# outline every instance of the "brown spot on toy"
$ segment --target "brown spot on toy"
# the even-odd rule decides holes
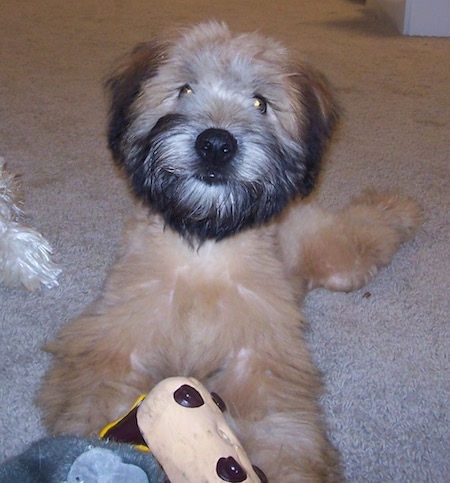
[[[174,396],[175,401],[182,406],[188,408],[196,408],[200,407],[204,405],[204,401],[201,395],[196,389],[189,385],[186,384],[181,386],[178,390],[175,391]]]
[[[235,483],[242,482],[247,479],[247,475],[241,466],[233,457],[230,456],[226,458],[223,457],[219,459],[216,466],[216,470],[218,475],[223,481]]]
[[[268,483],[268,479],[264,472],[258,467],[254,465],[253,464],[253,469],[261,481],[261,483]]]
[[[222,412],[225,412],[227,408],[225,403],[221,397],[216,393],[215,392],[211,392],[211,396],[214,402],[217,406]]]

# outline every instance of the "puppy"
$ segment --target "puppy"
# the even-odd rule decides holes
[[[124,170],[139,201],[134,217],[126,225],[115,265],[111,269],[102,295],[77,319],[65,327],[47,349],[54,355],[53,367],[47,372],[39,400],[47,427],[54,433],[96,434],[101,427],[126,412],[139,394],[147,392],[159,381],[170,376],[194,376],[226,400],[233,427],[254,464],[261,468],[271,482],[340,481],[341,472],[336,452],[328,440],[318,401],[322,387],[302,334],[303,318],[298,306],[309,289],[320,287],[346,291],[359,288],[374,276],[378,268],[388,263],[402,242],[410,238],[419,223],[420,214],[415,202],[393,195],[368,192],[340,212],[330,213],[304,198],[314,189],[321,159],[339,115],[326,80],[309,65],[292,60],[283,46],[258,34],[233,35],[225,25],[212,22],[137,47],[116,70],[106,84],[111,98],[108,138],[113,157]]]

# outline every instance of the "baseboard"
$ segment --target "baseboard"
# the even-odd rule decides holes
[[[404,35],[430,36],[445,37],[450,36],[450,0],[367,0],[366,4],[367,8],[374,10],[380,17],[394,24],[398,31]]]

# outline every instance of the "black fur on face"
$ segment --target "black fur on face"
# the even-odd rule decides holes
[[[168,44],[157,41],[137,47],[126,65],[117,71],[107,83],[111,98],[108,142],[114,158],[127,172],[135,194],[163,217],[168,225],[190,241],[219,240],[245,229],[260,225],[281,213],[289,201],[297,196],[307,196],[313,188],[319,171],[320,161],[337,119],[337,111],[324,78],[307,66],[289,66],[286,96],[292,98],[291,106],[297,106],[287,113],[271,99],[249,94],[250,103],[242,93],[248,86],[229,80],[230,73],[224,72],[197,81],[193,88],[188,84],[192,81],[172,57]],[[178,80],[177,91],[172,92],[170,75]],[[289,127],[282,126],[287,118],[290,122]],[[214,90],[213,79],[221,88]],[[219,137],[208,138],[211,132]],[[201,90],[207,84],[212,88]],[[205,153],[210,148],[217,151]]]
[[[108,145],[116,162],[125,162],[121,146],[125,133],[130,129],[133,116],[132,107],[135,100],[141,91],[143,83],[150,78],[156,75],[158,67],[164,58],[165,46],[156,39],[152,42],[140,44],[125,59],[118,67],[113,75],[106,81],[105,86],[106,90],[110,93],[110,111],[108,129]]]
[[[199,159],[192,149],[182,152],[182,140],[191,136],[190,132],[197,132],[191,125],[189,118],[178,114],[168,114],[160,119],[146,138],[142,139],[133,147],[135,151],[133,167],[129,174],[135,193],[162,215],[169,226],[188,238],[193,237],[201,241],[210,238],[218,240],[236,233],[244,228],[262,224],[281,212],[291,198],[295,196],[305,177],[298,172],[297,157],[290,159],[288,153],[283,152],[283,146],[278,146],[276,138],[266,134],[263,145],[267,157],[274,161],[266,173],[255,174],[251,179],[247,179],[239,173],[239,169],[231,166],[223,181],[211,183],[202,179]],[[182,166],[176,164],[181,150]],[[239,153],[232,162],[239,164]],[[275,162],[283,159],[283,163]],[[175,154],[176,160],[171,157]]]
[[[306,68],[301,66],[294,70],[298,73],[293,77],[293,81],[297,86],[302,105],[305,118],[300,135],[303,139],[302,144],[305,148],[303,160],[306,168],[304,184],[306,192],[302,192],[303,196],[309,194],[313,189],[317,180],[320,169],[322,157],[330,139],[339,117],[339,109],[337,104],[331,93],[329,83],[321,73],[309,66]]]

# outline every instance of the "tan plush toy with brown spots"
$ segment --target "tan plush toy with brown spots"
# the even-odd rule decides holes
[[[101,437],[121,442],[127,442],[148,447],[163,468],[171,483],[202,483],[225,482],[266,483],[267,479],[262,471],[251,464],[242,446],[224,418],[225,404],[218,395],[209,393],[201,383],[193,378],[174,377],[163,380],[146,396],[139,399],[137,403],[125,417],[105,428],[101,433]]]

